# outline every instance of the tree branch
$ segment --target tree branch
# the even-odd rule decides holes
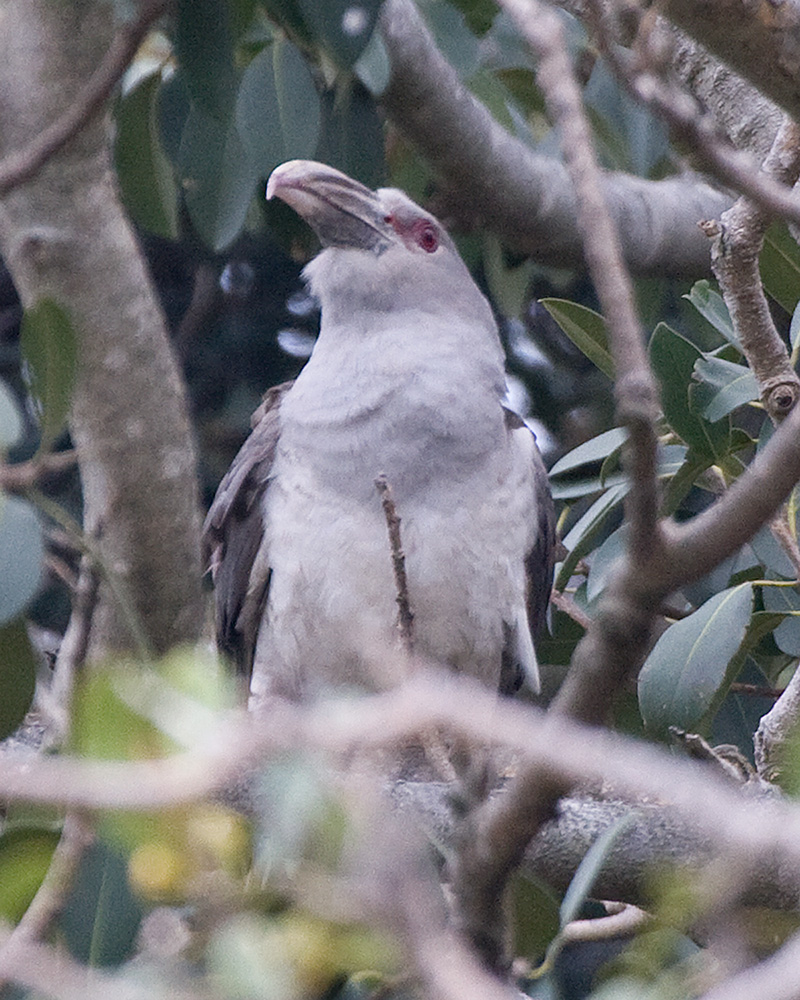
[[[774,324],[761,281],[759,261],[765,234],[772,217],[749,200],[742,197],[721,216],[719,225],[709,226],[706,231],[712,236],[712,267],[718,280],[744,353],[758,383],[763,404],[774,423],[780,422],[795,404],[800,393],[800,381],[792,366],[786,347]],[[764,172],[784,185],[793,185],[800,174],[800,128],[788,120],[782,127],[763,166]]]
[[[435,45],[427,28],[411,0],[390,0],[383,6],[381,31],[391,61],[392,77],[380,102],[393,122],[423,153],[448,190],[458,192],[458,200],[475,223],[496,232],[507,244],[550,264],[571,265],[583,263],[583,250],[577,226],[575,194],[563,165],[554,158],[537,154],[503,129],[480,102],[469,93]],[[709,252],[696,225],[700,219],[716,217],[730,204],[729,198],[697,178],[678,177],[654,182],[614,172],[603,176],[604,195],[622,239],[622,253],[629,267],[639,274],[702,275],[709,271]]]
[[[87,124],[89,120],[100,112],[130,63],[143,39],[152,25],[172,4],[172,0],[141,0],[136,18],[118,28],[100,65],[61,116],[20,149],[6,154],[0,161],[0,198],[18,185],[32,178],[41,167]]]

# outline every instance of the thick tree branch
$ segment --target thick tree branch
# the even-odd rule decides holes
[[[767,213],[747,199],[741,198],[721,216],[719,224],[706,230],[712,235],[712,266],[719,283],[744,353],[757,380],[765,409],[775,424],[780,422],[795,404],[800,393],[800,381],[792,366],[785,344],[775,327],[761,282],[759,259],[766,231],[771,219]],[[786,185],[793,185],[800,174],[800,131],[794,123],[787,121],[781,129],[763,166],[764,172]]]
[[[795,119],[800,118],[800,4],[797,0],[781,0],[764,6],[752,0],[665,0],[660,11],[743,77],[751,81],[761,92],[787,111]]]
[[[0,198],[17,185],[31,178],[42,165],[71,139],[92,117],[100,112],[127,68],[150,27],[172,5],[172,0],[141,0],[135,20],[125,23],[118,28],[100,65],[61,116],[48,126],[21,148],[7,153],[0,162]]]
[[[458,200],[475,222],[492,230],[512,246],[548,263],[575,265],[583,261],[583,250],[577,225],[575,194],[563,164],[551,157],[539,155],[504,130],[481,103],[468,92],[439,51],[411,0],[390,0],[385,4],[380,24],[392,67],[391,83],[380,101],[394,123],[418,146],[448,190],[458,191]],[[624,259],[635,273],[697,276],[708,272],[709,255],[696,224],[702,219],[716,217],[731,203],[727,197],[696,178],[682,177],[653,182],[614,172],[603,177],[604,195],[621,237]]]
[[[110,167],[107,123],[97,113],[28,180],[7,193],[0,208],[0,246],[25,308],[47,295],[65,306],[78,336],[80,364],[69,425],[79,458],[85,506],[84,529],[99,536],[100,559],[124,590],[151,648],[156,651],[197,638],[201,616],[198,506],[194,455],[182,382],[169,345],[164,320],[132,231],[118,200]],[[0,32],[0,152],[25,149],[30,141],[77,106],[102,58],[109,50],[113,12],[107,3],[54,4],[44,0],[9,0],[3,11],[5,31]],[[132,648],[130,631],[107,585],[103,585],[92,631],[91,657],[113,648]],[[67,663],[75,640],[69,630],[61,650]]]

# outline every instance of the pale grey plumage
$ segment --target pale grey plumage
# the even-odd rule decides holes
[[[531,633],[542,624],[549,595],[553,558],[553,514],[545,470],[529,429],[502,405],[505,389],[503,356],[492,313],[441,225],[398,190],[373,192],[328,166],[295,160],[274,171],[267,190],[293,206],[317,231],[324,248],[304,272],[322,310],[321,331],[313,355],[295,382],[272,390],[256,417],[253,431],[220,486],[206,522],[205,539],[215,582],[219,642],[253,678],[252,691],[258,699],[275,693],[302,699],[342,685],[380,686],[380,661],[396,641],[396,596],[386,524],[374,480],[382,472],[389,478],[400,518],[417,652],[509,691],[523,671],[536,687],[538,674]]]

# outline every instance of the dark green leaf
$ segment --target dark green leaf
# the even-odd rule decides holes
[[[627,483],[627,476],[622,472],[603,477],[599,473],[590,477],[576,476],[575,478],[566,476],[556,480],[551,485],[551,492],[554,499],[559,500],[570,500],[598,493],[606,489],[622,485]]]
[[[626,551],[628,530],[627,525],[623,525],[613,532],[599,547],[593,555],[587,582],[587,601],[592,602],[598,598],[607,585],[614,571],[615,567]]]
[[[610,378],[614,378],[614,364],[608,348],[607,332],[605,321],[601,315],[587,307],[566,300],[547,298],[540,301],[571,341],[605,374]]]
[[[158,116],[158,100],[161,80],[159,75],[154,74],[144,80],[120,101],[116,116],[115,164],[125,206],[135,221],[143,228],[157,235],[174,240],[178,236],[177,213],[177,191],[173,171],[160,142]]]
[[[233,241],[241,230],[261,172],[259,166],[253,161],[241,139],[235,122],[232,118],[223,124],[194,107],[191,111],[183,133],[179,158],[186,205],[193,224],[203,241],[214,251],[221,251]]]
[[[179,65],[192,99],[205,115],[224,123],[230,116],[235,98],[237,82],[227,0],[178,0],[178,15],[175,44]]]
[[[0,378],[0,451],[6,451],[15,446],[20,440],[23,429],[22,418],[17,401],[13,394],[4,381]]]
[[[647,728],[663,736],[671,725],[693,732],[723,695],[730,682],[729,673],[743,645],[752,609],[752,587],[748,582],[718,593],[693,614],[671,626],[659,639],[640,672],[638,685],[640,709]]]
[[[240,135],[260,176],[265,177],[280,163],[288,159],[308,159],[313,155],[318,142],[320,129],[320,101],[308,66],[298,49],[286,40],[278,39],[252,60],[244,73],[236,104],[236,120]]]
[[[95,841],[83,854],[76,879],[64,910],[59,919],[59,928],[73,957],[82,963],[97,967],[120,965],[133,951],[143,912],[128,887],[126,861],[100,841]]]
[[[20,345],[29,381],[29,389],[36,405],[41,425],[41,438],[40,451],[49,449],[65,426],[71,402],[77,367],[77,339],[71,321],[63,308],[50,298],[42,298],[24,313],[21,326]]]
[[[628,431],[623,427],[612,427],[611,431],[606,431],[575,447],[556,462],[550,471],[551,479],[591,463],[601,462],[620,447],[628,439]]]
[[[303,19],[316,41],[324,47],[341,67],[348,69],[357,61],[369,42],[376,24],[382,0],[327,0],[323,4],[316,0],[298,0]]]
[[[703,279],[694,284],[689,294],[683,296],[723,337],[727,341],[741,350],[741,344],[734,330],[728,309],[722,297],[712,288],[707,280]]]
[[[364,86],[354,80],[337,93],[329,91],[322,96],[322,121],[320,141],[314,158],[334,166],[372,188],[384,183],[386,171],[384,159],[384,144],[383,125],[377,111],[375,102]]]
[[[712,355],[707,355],[698,359],[694,366],[695,375],[713,391],[712,398],[702,411],[702,416],[712,423],[726,416],[739,407],[759,398],[759,389],[755,376],[749,367],[731,362]]]
[[[694,345],[663,322],[655,328],[650,343],[650,360],[661,387],[661,398],[665,416],[670,426],[698,456],[707,456],[715,463],[725,456],[730,445],[730,425],[725,419],[713,425],[704,419],[692,404],[691,388],[698,389],[697,383],[692,386],[692,375],[695,364],[704,356]]]
[[[25,625],[21,618],[0,627],[0,739],[4,739],[21,725],[34,697],[36,666],[35,655],[31,646]],[[0,875],[0,891],[2,888],[2,879]]]
[[[759,262],[761,276],[766,292],[790,314],[794,311],[800,297],[800,248],[790,232],[785,222],[776,222],[767,230]]]
[[[551,889],[517,871],[511,880],[511,898],[513,945],[513,954],[534,960],[545,953],[547,947],[559,930],[559,910],[558,903]]]
[[[779,613],[784,616],[779,624],[774,629],[773,636],[776,644],[781,651],[794,657],[800,657],[800,596],[795,586],[789,587],[776,587],[764,586],[762,592],[765,611]]]
[[[796,577],[796,569],[783,548],[771,530],[769,525],[764,525],[750,541],[750,545],[757,558],[769,574],[774,574],[788,580]]]
[[[622,484],[611,487],[599,497],[570,530],[563,540],[564,545],[568,551],[568,555],[558,569],[556,587],[562,589],[567,583],[577,563],[592,547],[597,536],[605,526],[609,515],[619,506],[628,490],[627,481]]]
[[[46,874],[60,836],[58,832],[50,829],[19,826],[6,831],[0,837],[0,918],[11,923],[17,923],[28,909]]]
[[[0,625],[16,617],[34,597],[40,586],[44,547],[42,527],[35,509],[26,501],[16,497],[0,494],[0,564],[3,568],[0,574]]]

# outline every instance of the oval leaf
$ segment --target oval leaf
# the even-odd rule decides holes
[[[236,121],[241,137],[261,176],[266,176],[280,163],[288,159],[306,159],[313,156],[318,142],[321,117],[319,97],[308,66],[297,47],[282,39],[277,39],[250,62],[243,76],[236,103]]]
[[[759,388],[754,374],[747,366],[728,361],[723,358],[710,355],[697,359],[694,368],[694,375],[709,388],[713,395],[702,411],[702,416],[712,423],[729,414],[739,407],[747,404],[759,398]]]
[[[32,703],[35,687],[36,662],[24,622],[18,619],[0,628],[0,739],[5,739],[21,725]],[[0,893],[2,890],[2,876],[0,876]]]
[[[136,222],[146,230],[168,239],[178,239],[177,212],[177,190],[172,168],[160,142],[158,115],[158,101],[161,82],[160,75],[154,74],[144,80],[121,100],[116,116],[115,164],[125,206]]]
[[[233,106],[236,90],[236,74],[227,0],[178,0],[175,48],[180,68],[193,101],[208,115],[219,120],[226,120]]]
[[[605,525],[607,517],[622,501],[628,489],[627,479],[623,483],[610,487],[598,498],[571,529],[563,540],[564,545],[568,550],[567,557],[558,569],[556,587],[561,590],[567,583],[578,561],[591,549],[595,539]]]
[[[608,348],[607,331],[605,321],[601,315],[587,307],[565,300],[550,298],[539,300],[570,340],[605,374],[610,378],[614,378],[614,363]]]
[[[369,42],[374,31],[382,0],[325,0],[324,4],[316,0],[299,0],[299,5],[305,23],[317,41],[324,46],[339,66],[348,70],[357,61]]]
[[[762,592],[765,611],[779,613],[784,619],[774,628],[773,635],[775,643],[782,652],[794,657],[800,656],[800,595],[795,587],[782,587],[764,586]]]
[[[39,589],[44,548],[42,527],[35,509],[28,503],[20,498],[9,496],[0,496],[0,564],[3,568],[0,578],[0,624],[10,621],[22,611]]]
[[[671,626],[659,639],[641,670],[638,684],[640,709],[647,728],[664,736],[672,725],[692,731],[724,693],[730,665],[735,659],[743,643],[752,611],[753,598],[751,583],[744,583],[715,595],[693,614]]]
[[[231,243],[241,231],[260,173],[241,139],[233,117],[223,124],[203,112],[197,107],[192,107],[182,136],[179,160],[186,205],[193,224],[203,241],[214,251],[221,251]]]
[[[66,312],[52,299],[44,297],[24,312],[21,327],[20,344],[29,386],[40,419],[41,431],[40,451],[48,450],[65,427],[73,392],[77,366],[77,341],[74,329]]]
[[[786,223],[781,221],[773,224],[766,233],[759,261],[760,272],[765,291],[789,313],[793,312],[800,297],[800,248],[790,232]]]
[[[691,384],[694,365],[703,357],[702,352],[684,337],[664,323],[659,323],[652,336],[649,349],[650,360],[661,387],[661,396],[664,413],[670,426],[698,456],[708,456],[714,463],[725,456],[730,444],[730,428],[727,420],[712,424],[701,416],[699,410],[692,405],[692,389],[700,388],[697,383]],[[702,407],[708,401],[703,400]]]
[[[702,279],[694,284],[689,294],[683,296],[711,325],[724,339],[741,350],[741,344],[733,326],[727,306],[719,293],[712,289],[708,280]]]
[[[625,428],[614,428],[602,433],[574,448],[555,463],[550,471],[551,478],[577,469],[586,464],[601,462],[619,448],[627,439],[628,433]]]

